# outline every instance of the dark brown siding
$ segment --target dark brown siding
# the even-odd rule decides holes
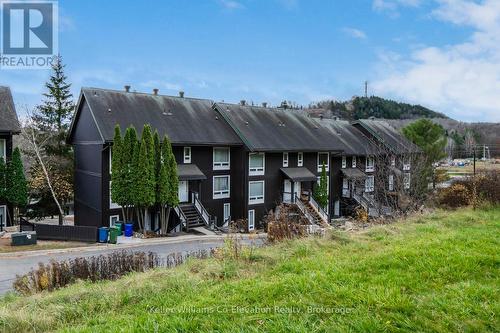
[[[5,163],[11,159],[13,148],[13,142],[12,135],[8,134],[0,134],[0,139],[5,139],[6,141],[6,160],[8,160],[3,162]],[[6,205],[7,207],[8,213],[8,217],[12,218],[13,214],[13,207],[12,207],[5,202],[4,203],[1,199],[0,201],[0,205]],[[11,221],[7,218],[7,221],[3,221],[5,225],[12,225]]]

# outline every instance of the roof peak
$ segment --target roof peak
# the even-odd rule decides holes
[[[155,98],[155,97],[172,98],[182,100],[190,100],[207,101],[212,103],[213,105],[214,101],[213,100],[205,98],[187,97],[182,97],[174,95],[168,95],[159,93],[155,95],[153,92],[149,93],[148,92],[132,91],[127,92],[127,91],[115,89],[108,88],[86,87],[82,87],[81,90],[84,91],[102,91],[114,93],[125,94],[131,94],[147,96]]]

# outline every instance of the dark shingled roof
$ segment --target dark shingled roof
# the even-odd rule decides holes
[[[113,139],[115,125],[119,124],[124,129],[132,124],[140,132],[145,124],[149,124],[158,131],[161,136],[168,135],[173,144],[211,145],[215,144],[228,145],[242,145],[241,141],[231,128],[212,107],[213,102],[205,99],[184,98],[178,97],[92,88],[83,88],[82,93],[89,106],[104,140],[110,143]]]
[[[20,127],[17,116],[11,92],[9,87],[0,86],[0,132],[16,133],[20,133]]]
[[[238,134],[243,142],[252,151],[341,151],[345,148],[342,141],[325,129],[321,127],[311,118],[302,113],[287,109],[267,108],[255,106],[231,104],[225,103],[216,103],[215,107],[228,122]]]
[[[372,155],[377,153],[378,149],[376,145],[361,132],[353,126],[347,121],[328,119],[325,118],[321,119],[315,118],[315,119],[319,125],[325,128],[340,139],[346,147],[344,151],[345,155]]]
[[[310,170],[305,167],[295,167],[293,168],[280,168],[280,169],[285,175],[285,176],[293,181],[315,181],[318,179],[317,178]]]
[[[193,164],[178,164],[177,167],[177,171],[179,180],[203,180],[208,178],[203,173],[200,169],[199,169],[197,165]]]
[[[375,136],[379,140],[389,148],[398,153],[402,153],[406,152],[417,153],[421,151],[420,148],[407,139],[399,132],[394,128],[384,121],[380,120],[359,120],[354,123],[359,124]]]

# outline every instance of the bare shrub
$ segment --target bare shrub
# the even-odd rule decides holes
[[[84,280],[89,280],[93,282],[101,280],[114,280],[130,272],[143,272],[161,265],[161,261],[159,257],[156,253],[134,252],[120,251],[111,253],[107,255],[102,255],[85,258],[81,257],[66,261],[51,261],[47,264],[40,263],[39,267],[22,276],[17,276],[13,284],[14,289],[22,294],[28,295],[46,290],[51,291],[65,286],[74,282],[79,279]]]
[[[291,239],[301,237],[305,237],[307,234],[307,226],[309,225],[309,221],[304,217],[300,213],[296,207],[289,205],[283,204],[277,207],[278,213],[268,214],[265,219],[267,226],[268,240],[271,242],[275,242],[287,239]]]
[[[467,187],[462,184],[454,184],[447,189],[442,189],[438,195],[438,200],[439,204],[446,207],[455,208],[469,205],[471,202],[471,196],[472,192],[469,191]]]

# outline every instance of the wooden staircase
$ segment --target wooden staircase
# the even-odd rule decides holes
[[[307,210],[309,214],[312,218],[313,219],[313,223],[322,227],[329,227],[328,223],[326,223],[316,209],[315,209],[307,198],[307,197],[302,196],[300,199],[304,206]]]
[[[187,220],[186,223],[187,229],[190,229],[196,227],[205,226],[205,224],[201,216],[196,209],[194,205],[195,204],[190,203],[188,204],[183,204],[179,205],[180,210],[182,211],[185,216]]]

